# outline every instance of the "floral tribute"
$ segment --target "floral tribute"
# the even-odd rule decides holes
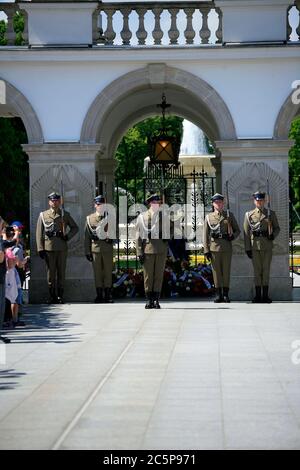
[[[168,259],[165,267],[163,284],[161,297],[165,298],[180,297],[194,297],[209,296],[214,293],[213,278],[211,266],[206,264],[201,263],[194,267],[190,266],[188,261],[174,261]],[[115,298],[127,298],[144,297],[144,289],[143,274],[142,270],[136,272],[132,269],[123,269],[118,272],[113,272],[113,294]]]

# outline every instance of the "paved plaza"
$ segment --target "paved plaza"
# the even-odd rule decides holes
[[[215,304],[210,301],[179,300],[162,301],[162,310],[145,310],[142,301],[122,302],[109,305],[79,304],[27,306],[24,318],[28,326],[9,333],[12,343],[6,346],[6,364],[0,365],[0,449],[7,449],[286,449],[300,449],[300,351],[300,302],[257,305],[247,303]]]

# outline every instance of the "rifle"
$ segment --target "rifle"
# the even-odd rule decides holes
[[[105,201],[105,206],[107,203],[107,182],[106,175],[104,175],[104,186],[103,184],[104,194],[103,194]],[[107,222],[104,228],[105,233],[106,231],[106,242],[108,239],[108,224]],[[108,214],[108,213],[106,210],[103,214],[103,218],[107,218]]]
[[[61,178],[61,208],[62,226],[62,232],[64,237],[66,234],[66,230],[64,218],[65,213],[64,204],[64,190],[63,181]]]
[[[227,206],[226,215],[227,213],[228,229],[228,235],[231,236],[233,235],[233,230],[230,221],[230,207],[229,194],[228,185],[228,181],[226,181],[226,192]]]
[[[268,200],[267,211],[268,229],[268,234],[271,235],[273,231],[272,228],[272,224],[270,216],[271,215],[270,200],[270,192],[269,185],[269,181],[267,178],[267,196]]]

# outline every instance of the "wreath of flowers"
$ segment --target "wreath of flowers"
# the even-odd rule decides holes
[[[165,267],[162,290],[161,296],[166,298],[179,297],[195,297],[208,296],[214,294],[213,278],[211,265],[199,264],[195,267],[190,267],[188,261],[182,261],[178,260],[174,261],[168,259]],[[144,297],[144,290],[143,271],[136,272],[132,269],[123,269],[118,272],[113,272],[113,292],[115,298],[122,298],[126,297],[131,298],[140,297]]]

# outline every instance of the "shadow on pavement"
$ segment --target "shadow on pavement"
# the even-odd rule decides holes
[[[13,369],[9,369],[1,370],[0,368],[0,391],[13,389],[18,385],[20,385],[16,382],[11,380],[14,379],[18,379],[23,376],[26,375],[25,373],[17,372]]]
[[[81,324],[77,323],[73,323],[68,321],[71,315],[62,312],[62,311],[59,307],[50,305],[26,305],[23,309],[21,320],[25,322],[25,326],[12,329],[3,330],[3,334],[9,337],[13,343],[62,343],[77,342],[81,341],[80,334],[72,334],[69,330]]]

